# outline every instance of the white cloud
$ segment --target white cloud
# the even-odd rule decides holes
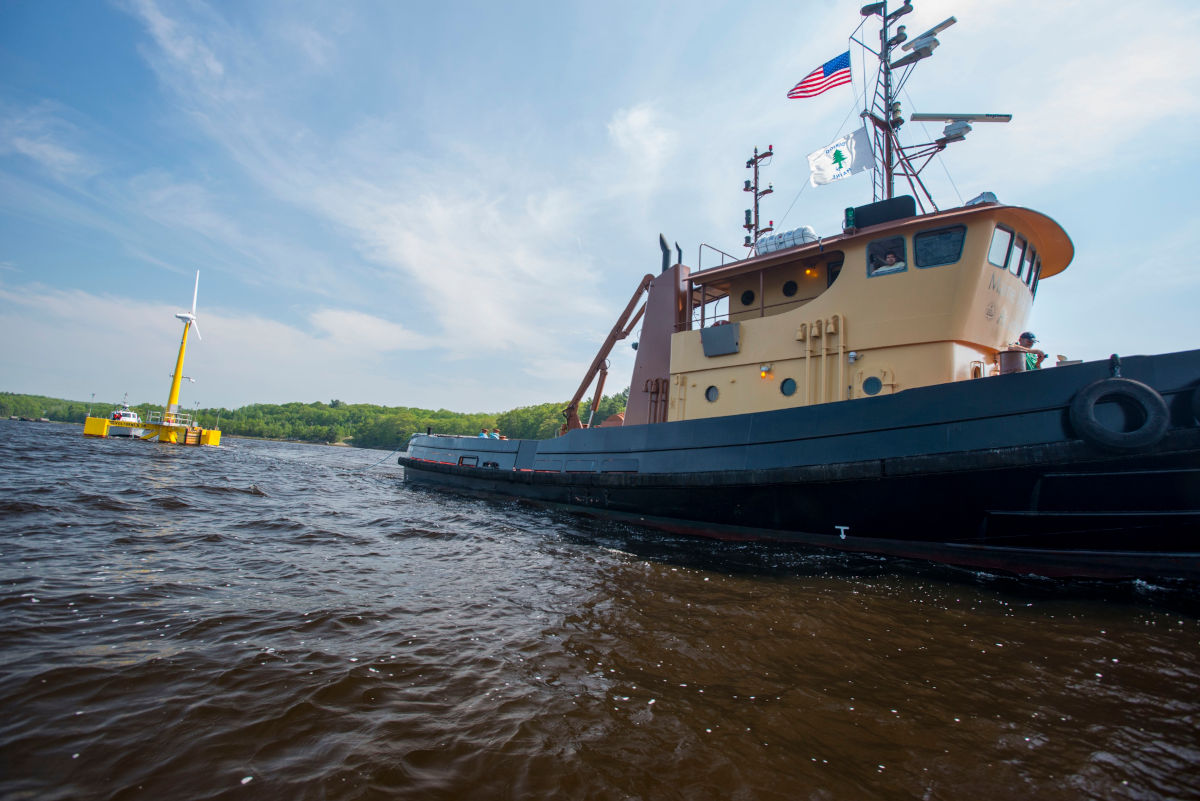
[[[337,52],[333,42],[313,28],[293,22],[285,22],[280,29],[280,36],[302,53],[311,66],[318,68],[325,67]]]
[[[0,155],[17,154],[33,161],[56,177],[62,179],[74,176],[88,176],[96,173],[97,167],[71,140],[78,138],[78,130],[64,118],[64,109],[52,102],[46,101],[32,107],[24,108],[0,107]]]
[[[129,0],[129,6],[144,22],[148,31],[173,64],[185,68],[197,80],[221,79],[225,72],[224,66],[212,51],[197,36],[182,30],[182,26],[164,14],[153,0]]]
[[[1132,165],[1146,158],[1167,155],[1154,149],[1163,148],[1173,139],[1180,143],[1188,137],[1181,131],[1171,131],[1171,123],[1200,111],[1200,66],[1193,60],[1180,62],[1176,55],[1190,46],[1186,32],[1169,30],[1143,33],[1125,32],[1119,37],[1109,38],[1105,48],[1083,54],[1052,69],[1045,82],[1048,93],[1036,93],[1037,103],[1026,109],[1001,145],[1007,152],[1023,151],[1029,159],[1029,180],[1046,183],[1082,171],[1104,170],[1113,159]]]
[[[593,265],[578,258],[574,242],[589,192],[568,191],[555,179],[474,145],[456,144],[443,155],[409,152],[397,143],[396,125],[359,116],[344,141],[329,140],[262,99],[273,94],[269,89],[276,66],[256,63],[254,54],[240,51],[241,38],[218,39],[190,30],[182,19],[170,20],[155,6],[143,1],[135,6],[161,48],[150,60],[199,121],[204,132],[225,149],[259,187],[324,224],[344,231],[363,256],[418,289],[418,294],[402,299],[402,305],[437,315],[438,340],[453,356],[518,349],[534,353],[555,350],[601,309],[589,292],[594,283]],[[250,247],[236,223],[220,213],[193,187],[174,186],[155,193],[146,213],[198,231],[246,252]],[[665,140],[646,113],[637,112],[621,128],[627,144],[662,150]],[[326,284],[361,294],[372,279],[369,269],[344,270]],[[238,72],[199,68],[210,62],[239,64]],[[222,48],[220,58],[199,44],[202,39]],[[221,77],[219,93],[212,87]]]
[[[667,163],[673,157],[679,135],[666,124],[663,113],[647,102],[632,107],[618,110],[607,124],[607,131],[620,156],[616,174],[606,175],[607,180],[617,185],[610,188],[609,193],[634,193],[644,196],[651,194],[658,188]]]
[[[321,309],[310,315],[310,320],[317,329],[323,332],[338,345],[362,351],[387,352],[385,351],[429,348],[436,340],[413,332],[398,324],[359,312],[341,309]]]
[[[217,202],[208,190],[197,184],[177,181],[165,173],[157,171],[133,177],[129,186],[132,199],[146,217],[172,228],[190,230],[239,250],[245,250],[248,238],[233,218],[217,209]]]
[[[649,165],[660,163],[668,153],[677,138],[676,134],[663,126],[660,113],[650,105],[644,103],[634,107],[618,110],[608,124],[607,129],[615,144],[633,161]]]

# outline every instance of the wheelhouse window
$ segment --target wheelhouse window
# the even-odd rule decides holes
[[[958,262],[961,257],[966,230],[965,226],[959,225],[919,233],[914,236],[913,244],[915,261],[917,268],[926,268],[947,265]]]
[[[1008,258],[1014,235],[1013,231],[1002,226],[997,226],[994,231],[987,258],[990,263],[1001,268],[1006,268]]]
[[[901,272],[907,269],[907,263],[905,241],[903,237],[889,237],[884,239],[876,240],[868,244],[867,251],[867,271],[868,277]]]
[[[1014,275],[1019,276],[1021,268],[1027,248],[1027,242],[1023,237],[1017,236],[1014,243],[1013,249],[1009,258],[1008,267],[1009,271]]]
[[[1003,226],[998,225],[994,230],[987,258],[990,263],[1010,272],[1029,287],[1032,293],[1036,296],[1037,285],[1040,278],[1041,262],[1035,247],[1022,236]]]

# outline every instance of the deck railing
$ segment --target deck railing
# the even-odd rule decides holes
[[[156,411],[149,412],[146,422],[161,425],[174,425],[179,426],[192,427],[192,415],[185,413],[175,413]]]

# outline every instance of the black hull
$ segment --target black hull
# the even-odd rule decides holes
[[[690,535],[800,543],[836,549],[908,557],[1022,574],[1116,578],[1134,577],[1200,579],[1200,430],[1193,409],[1200,369],[1200,352],[1145,358],[1144,372],[1171,412],[1167,432],[1131,454],[1073,437],[1068,410],[1074,393],[1094,380],[1093,371],[1081,370],[1069,392],[1040,375],[1026,374],[1002,414],[987,415],[1007,377],[914,391],[874,401],[876,427],[839,432],[841,409],[814,407],[723,419],[730,438],[713,437],[713,421],[635,427],[621,438],[605,431],[581,432],[548,442],[473,442],[469,439],[415,436],[401,462],[409,482],[510,497]],[[812,464],[777,465],[779,452],[855,455],[873,447],[884,456],[874,458],[830,459]],[[554,454],[599,468],[589,472],[522,469],[520,463]],[[679,466],[674,471],[602,472],[602,466],[661,464],[669,457]],[[808,434],[768,442],[746,431],[776,432],[785,426]],[[654,427],[679,447],[653,449],[648,430]],[[980,447],[950,451],[956,440],[985,440]],[[733,469],[696,470],[715,462],[722,454]],[[1006,440],[1031,436],[1049,441],[1004,445]],[[1171,383],[1177,366],[1191,380]],[[1069,368],[1052,370],[1058,383],[1066,379]],[[989,393],[978,398],[963,389]],[[467,464],[451,463],[454,453]],[[830,406],[854,407],[858,401]]]

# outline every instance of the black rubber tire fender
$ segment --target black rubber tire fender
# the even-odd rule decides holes
[[[1152,387],[1133,379],[1114,377],[1097,381],[1081,389],[1072,400],[1069,412],[1070,423],[1077,436],[1095,445],[1118,451],[1136,451],[1151,447],[1163,439],[1169,424],[1169,413],[1164,399]],[[1114,431],[1098,421],[1095,412],[1096,404],[1103,400],[1117,400],[1136,405],[1143,415],[1142,425],[1131,431]]]

